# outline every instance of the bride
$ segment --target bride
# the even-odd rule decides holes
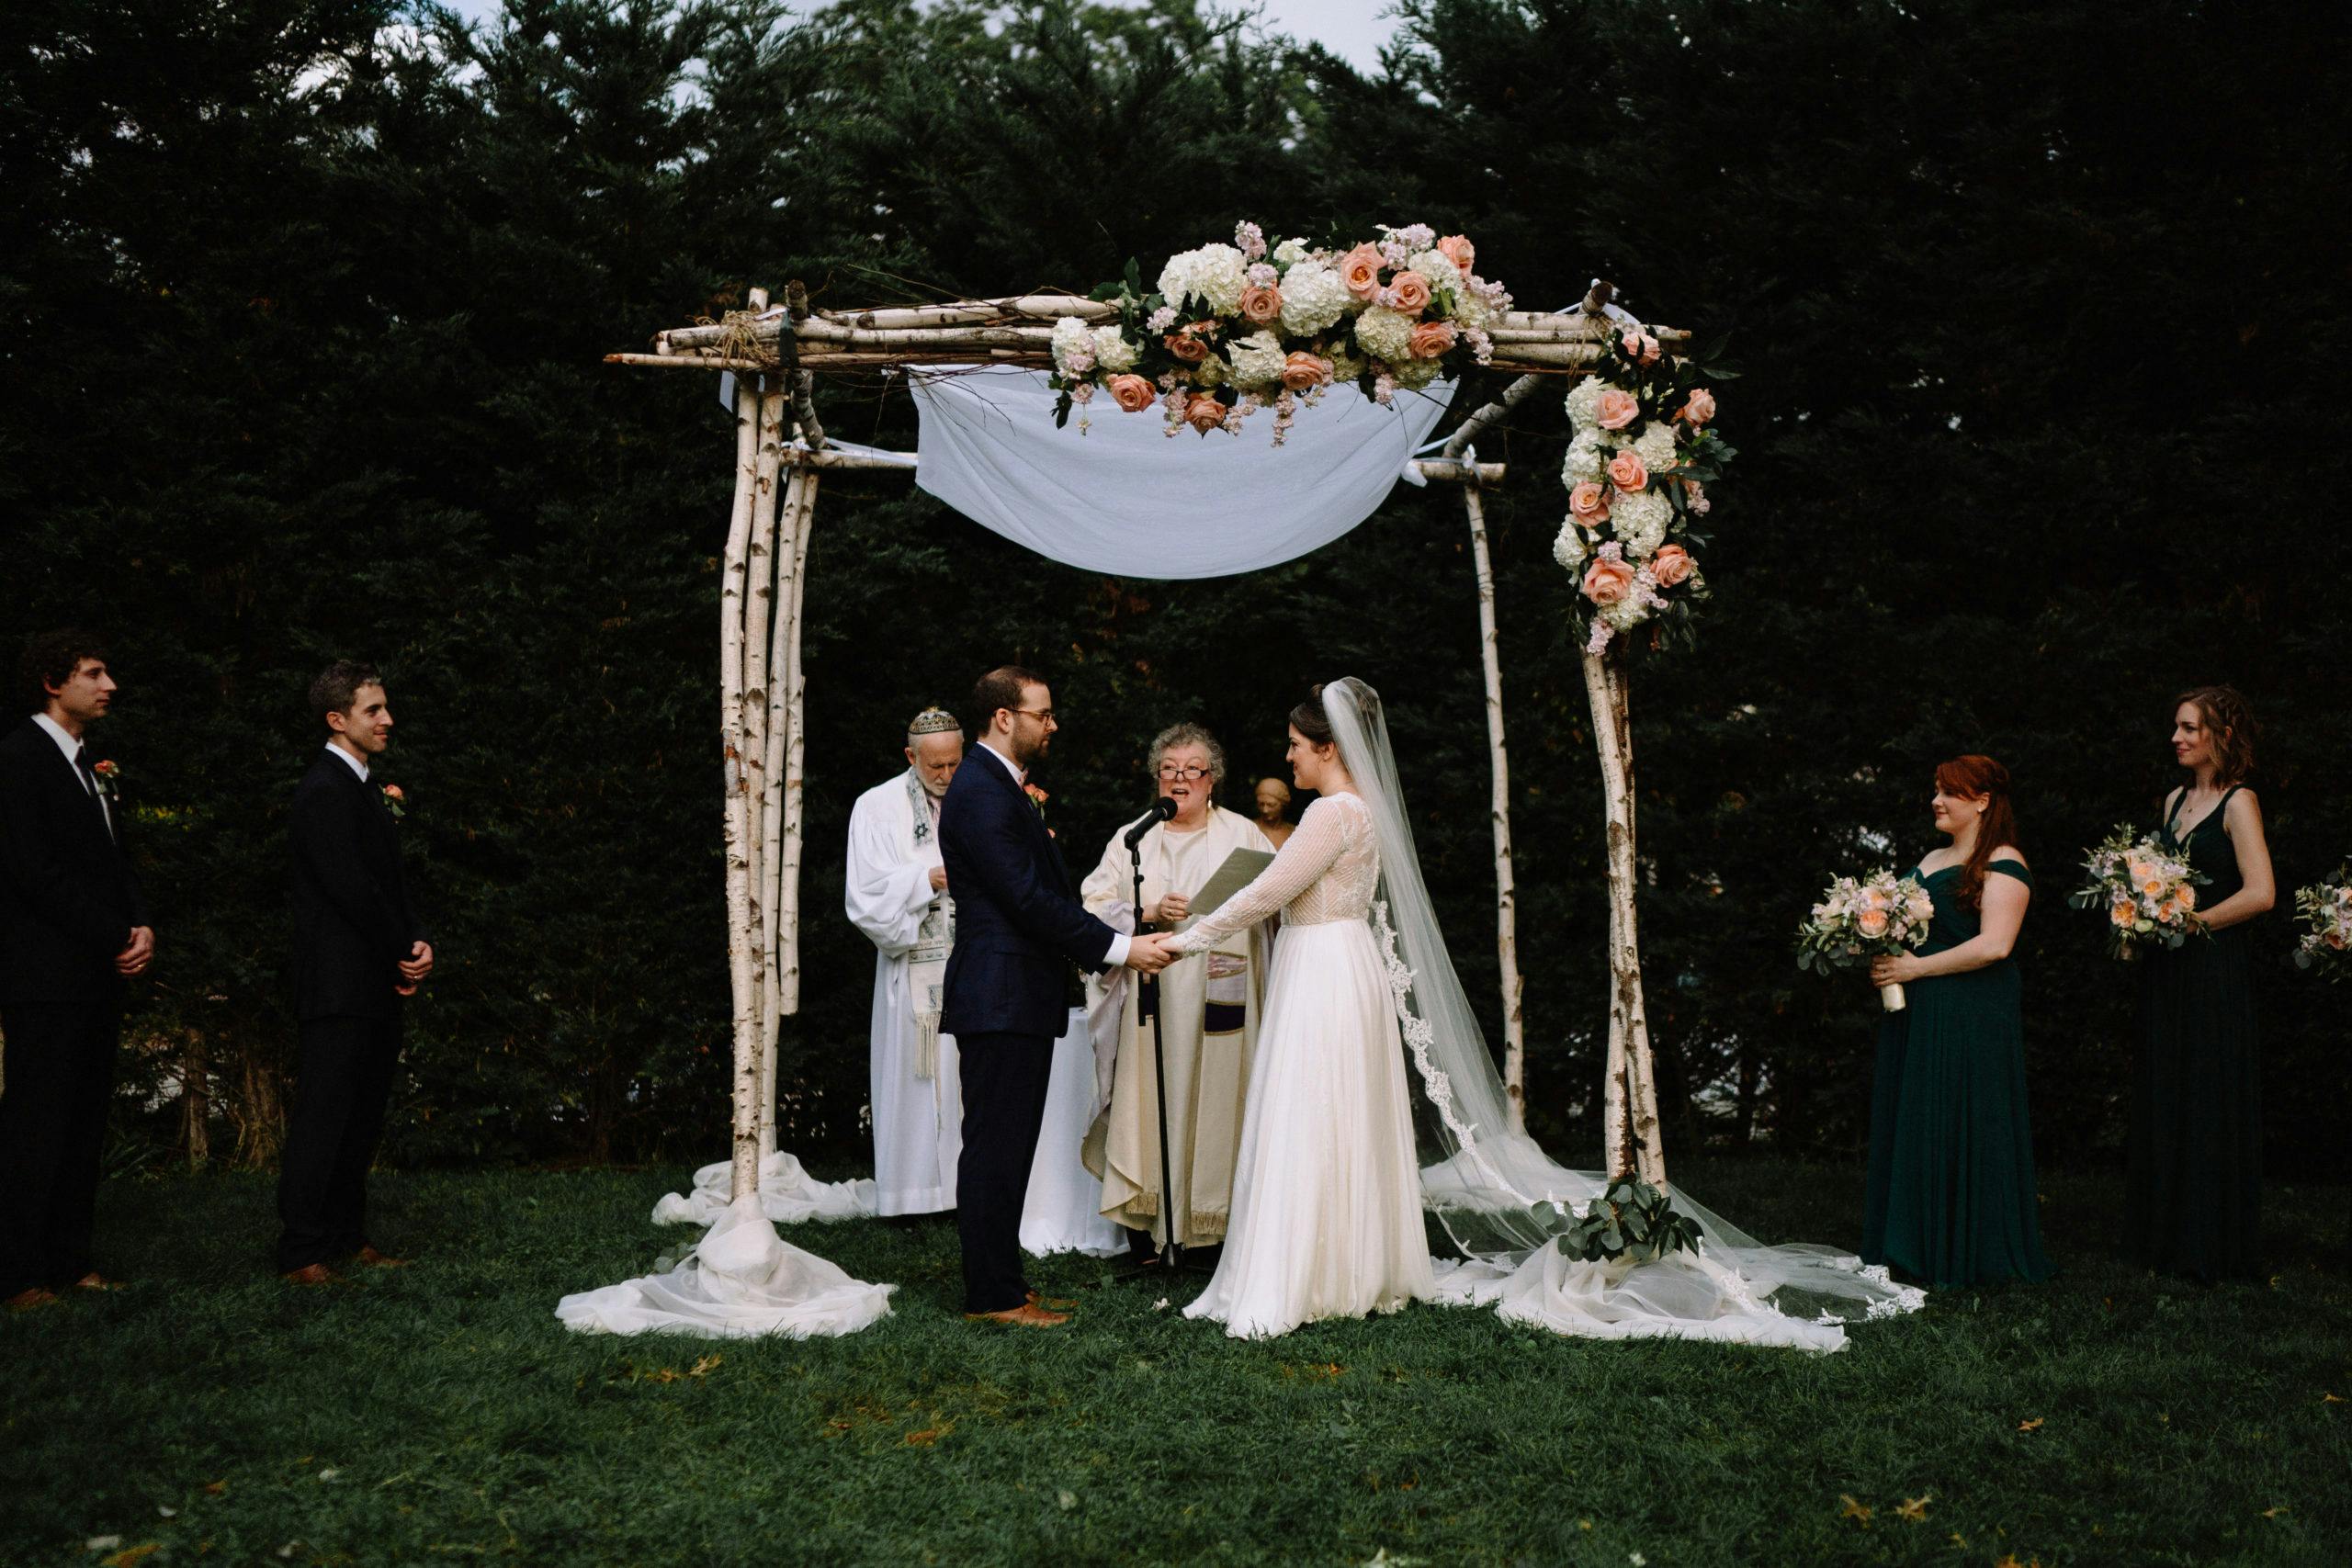
[[[1185,1315],[1221,1319],[1234,1337],[1275,1336],[1313,1319],[1393,1311],[1436,1290],[1421,1215],[1422,1201],[1402,1038],[1382,953],[1369,919],[1382,865],[1373,808],[1362,795],[1320,689],[1290,714],[1288,759],[1296,785],[1319,793],[1270,867],[1219,908],[1186,928],[1170,945],[1181,953],[1200,951],[1278,912],[1283,920],[1274,950],[1234,1180],[1229,1228],[1213,1280]],[[1370,688],[1342,681],[1328,690],[1353,714],[1377,713]]]
[[[1254,882],[1173,939],[1178,953],[1198,952],[1237,929],[1281,910],[1223,1257],[1210,1286],[1186,1314],[1221,1319],[1236,1337],[1277,1335],[1311,1319],[1395,1310],[1412,1299],[1492,1307],[1506,1318],[1578,1337],[1619,1339],[1666,1336],[1834,1352],[1845,1345],[1844,1324],[1918,1310],[1925,1295],[1842,1250],[1802,1244],[1761,1245],[1669,1185],[1671,1203],[1699,1229],[1697,1250],[1587,1261],[1562,1249],[1557,1239],[1609,1187],[1607,1173],[1566,1168],[1510,1122],[1508,1095],[1453,968],[1423,881],[1378,695],[1358,680],[1334,681],[1292,714],[1290,756],[1298,784],[1321,792],[1272,865]],[[1420,1218],[1426,1206],[1461,1256],[1433,1265]]]

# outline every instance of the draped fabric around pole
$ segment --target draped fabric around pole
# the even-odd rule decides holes
[[[1332,388],[1315,409],[1302,409],[1281,446],[1272,446],[1273,412],[1263,409],[1243,422],[1238,435],[1181,429],[1171,437],[1159,408],[1127,414],[1100,397],[1056,427],[1054,393],[1044,372],[1016,367],[983,367],[909,374],[921,418],[917,485],[989,530],[1059,563],[1105,574],[1164,580],[1210,578],[1258,570],[1304,556],[1352,530],[1378,509],[1452,401],[1456,384],[1439,381],[1421,393],[1399,389],[1385,408],[1350,386]]]

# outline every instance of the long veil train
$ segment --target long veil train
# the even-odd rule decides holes
[[[1400,782],[1376,692],[1351,677],[1327,685],[1323,697],[1341,758],[1376,821],[1382,883],[1374,910],[1408,1051],[1423,1090],[1415,1122],[1425,1201],[1464,1256],[1440,1277],[1440,1298],[1463,1304],[1494,1304],[1503,1316],[1572,1335],[1609,1338],[1676,1336],[1830,1351],[1843,1347],[1843,1323],[1917,1310],[1926,1296],[1845,1252],[1811,1245],[1764,1246],[1670,1186],[1675,1207],[1698,1224],[1702,1247],[1648,1262],[1589,1263],[1566,1258],[1552,1241],[1609,1183],[1605,1173],[1565,1168],[1526,1134],[1510,1132],[1504,1087],[1449,957],[1419,868]]]

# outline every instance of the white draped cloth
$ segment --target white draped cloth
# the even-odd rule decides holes
[[[555,1312],[561,1323],[577,1332],[618,1334],[669,1333],[705,1338],[841,1336],[858,1331],[889,1314],[892,1285],[861,1282],[833,1263],[784,1241],[750,1194],[742,1201],[723,1211],[691,1254],[670,1271],[561,1298]]]
[[[1210,578],[1260,570],[1306,555],[1353,529],[1381,505],[1451,401],[1456,384],[1442,380],[1419,392],[1398,390],[1388,407],[1372,401],[1351,387],[1334,387],[1314,409],[1301,411],[1282,446],[1273,446],[1270,409],[1243,422],[1238,435],[1182,430],[1170,438],[1159,409],[1127,414],[1100,396],[1057,428],[1052,412],[1057,395],[1042,371],[990,366],[910,375],[921,419],[917,485],[978,523],[1051,559],[1092,571],[1157,579]]]
[[[886,1216],[941,1212],[956,1206],[956,1170],[962,1145],[958,1060],[953,1036],[938,1032],[936,998],[914,994],[933,964],[919,972],[915,955],[933,952],[953,926],[948,894],[933,890],[929,874],[941,864],[932,798],[911,769],[860,795],[852,809],[843,902],[847,918],[876,949],[869,1030],[871,1120],[876,1155],[876,1213]]]

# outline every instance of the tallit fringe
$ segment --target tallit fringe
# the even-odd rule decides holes
[[[938,1067],[938,1045],[941,1013],[934,1011],[916,1014],[917,1045],[913,1076],[920,1080],[928,1081],[936,1077]]]

